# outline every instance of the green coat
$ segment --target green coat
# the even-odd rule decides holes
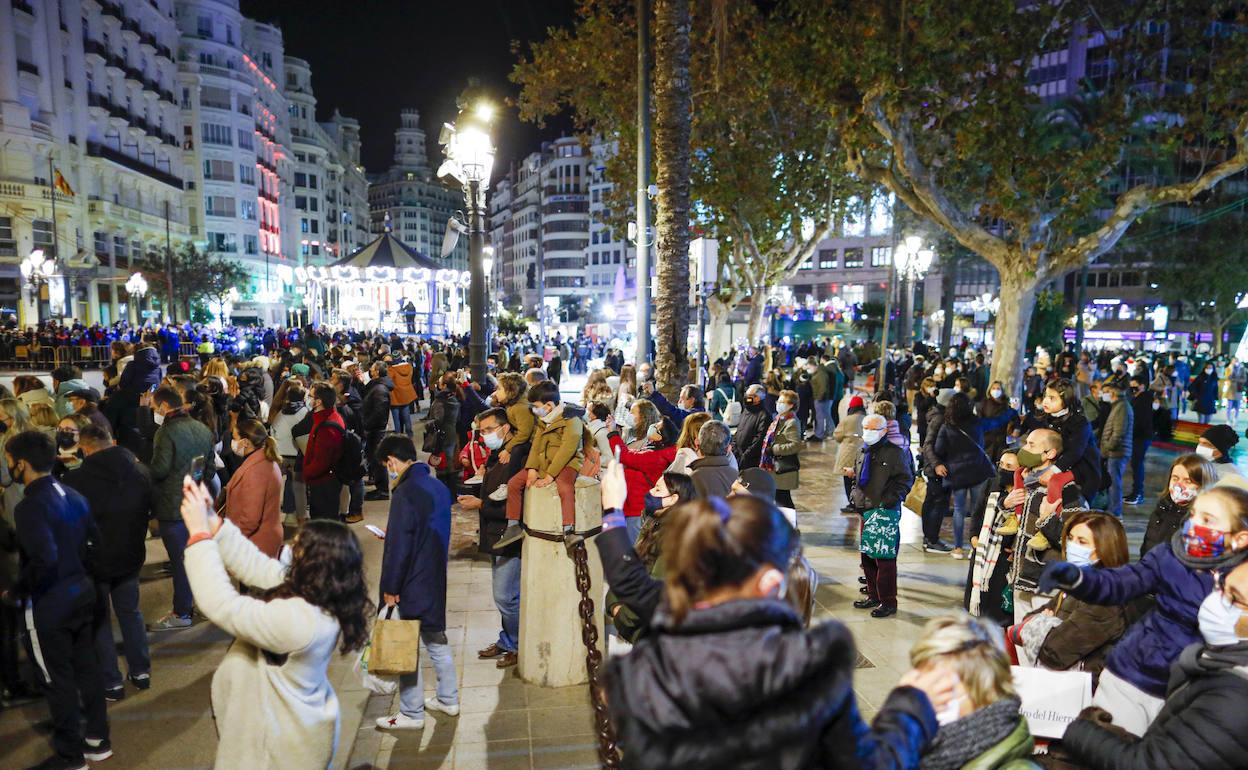
[[[536,420],[532,443],[525,468],[538,470],[539,477],[546,475],[557,476],[566,466],[579,473],[583,456],[582,440],[584,433],[583,411],[571,404],[563,404],[563,411],[553,422],[548,423],[544,420]]]
[[[154,438],[152,456],[149,468],[153,485],[153,517],[161,521],[181,521],[180,507],[183,495],[182,489],[184,477],[189,473],[193,460],[197,457],[206,456],[209,464],[213,462],[215,441],[212,432],[198,420],[186,415],[180,415],[167,420],[158,429]],[[215,468],[210,465],[205,467],[208,473],[215,473]]]
[[[770,448],[773,457],[794,456],[798,455],[802,447],[801,439],[799,438],[796,419],[789,418],[783,421],[773,436]],[[799,471],[795,470],[787,473],[773,473],[778,490],[796,490],[799,486]]]
[[[1030,759],[1034,751],[1034,741],[1029,731],[1025,717],[1020,719],[1019,724],[1012,733],[1000,742],[965,764],[961,770],[1029,770],[1041,767]]]

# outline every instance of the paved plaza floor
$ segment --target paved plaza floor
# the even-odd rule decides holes
[[[347,657],[336,661],[330,674],[342,704],[341,746],[336,768],[441,768],[494,770],[597,767],[587,687],[545,689],[522,683],[513,669],[498,670],[492,661],[478,661],[475,652],[496,638],[499,620],[492,602],[489,562],[475,552],[476,516],[456,511],[448,583],[448,632],[459,677],[462,712],[457,718],[428,713],[424,730],[389,735],[375,729],[372,720],[395,709],[397,697],[371,696],[359,686]],[[931,617],[960,608],[968,563],[905,545],[899,560],[899,613],[879,621],[850,606],[858,594],[857,518],[839,513],[845,500],[841,479],[834,469],[835,443],[811,444],[802,453],[801,488],[794,493],[807,556],[821,574],[816,622],[832,618],[850,625],[862,656],[854,685],[864,715],[869,719],[908,667],[908,651],[924,623]],[[184,631],[151,634],[154,684],[146,693],[128,689],[126,700],[109,708],[115,757],[102,765],[123,770],[191,770],[211,767],[217,740],[209,702],[210,679],[231,640],[205,620]],[[0,712],[0,768],[20,768],[38,761],[48,754],[48,737],[38,726],[48,716],[43,702]],[[159,539],[148,542],[148,566],[142,586],[142,607],[146,618],[153,621],[170,608],[170,580],[157,576],[152,566],[166,559]],[[1126,508],[1125,520],[1135,552],[1172,455],[1153,450],[1150,454],[1146,505]],[[359,526],[355,526],[365,550],[369,582],[375,587],[383,544]],[[366,522],[385,527],[386,503],[366,503]],[[426,669],[425,686],[432,695],[433,671]]]

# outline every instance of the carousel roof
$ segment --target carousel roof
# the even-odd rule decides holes
[[[438,270],[448,266],[429,257],[406,245],[391,232],[386,232],[365,246],[334,263],[329,267],[344,267],[349,266],[361,269],[371,267],[422,268]]]

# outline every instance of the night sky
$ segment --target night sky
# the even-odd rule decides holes
[[[326,120],[335,108],[361,122],[364,165],[372,173],[389,167],[401,107],[418,107],[435,169],[440,158],[437,142],[438,125],[455,117],[455,99],[473,76],[501,99],[516,95],[516,87],[506,79],[515,61],[510,42],[542,40],[548,27],[571,25],[575,0],[255,0],[240,0],[242,12],[251,18],[278,24],[283,30],[286,54],[310,61],[319,119]],[[500,149],[496,169],[536,148],[541,140],[556,137],[565,125],[550,124],[543,130],[518,120],[513,109],[501,118],[494,138]]]

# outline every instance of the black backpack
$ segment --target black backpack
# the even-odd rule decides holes
[[[364,447],[363,443],[357,434],[350,430],[345,429],[335,423],[326,422],[320,427],[331,426],[343,432],[342,450],[339,457],[332,470],[334,477],[343,484],[351,484],[363,478],[366,472],[366,463],[364,457]]]

